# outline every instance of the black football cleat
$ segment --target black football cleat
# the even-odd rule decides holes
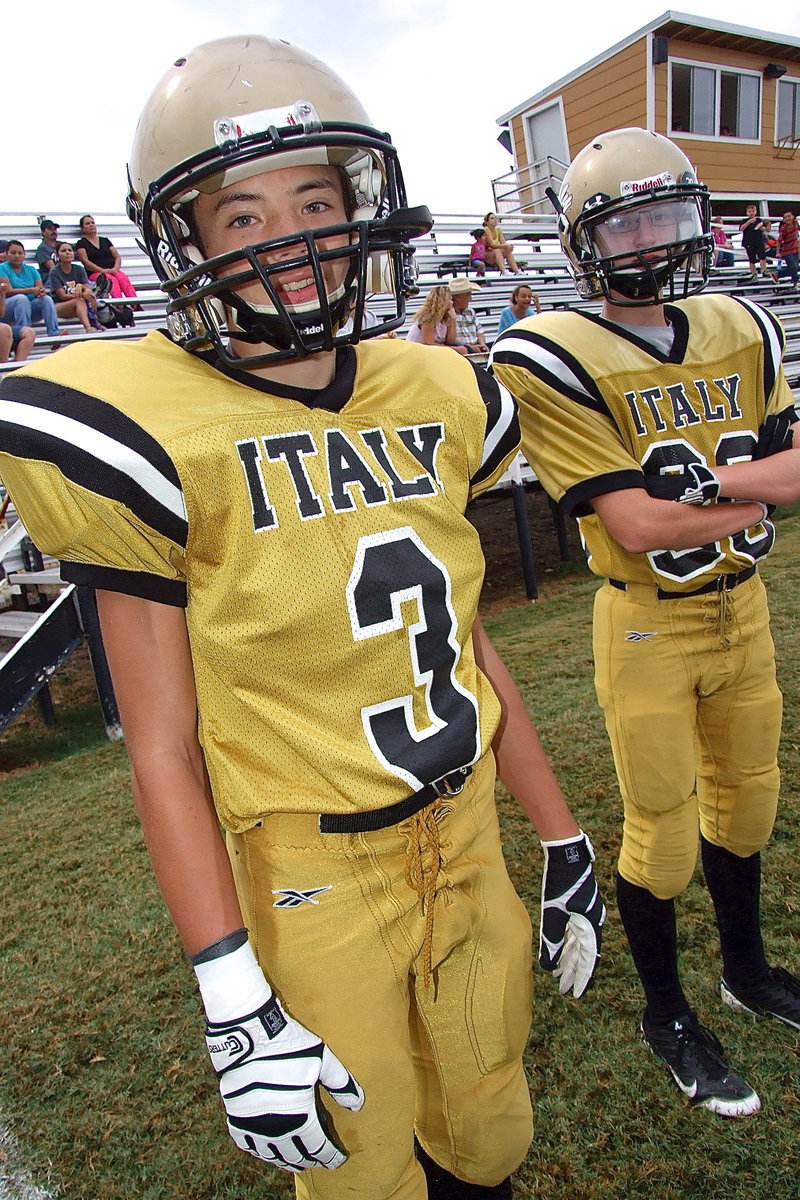
[[[665,1062],[679,1088],[689,1099],[693,1106],[706,1108],[720,1116],[731,1118],[746,1116],[759,1111],[761,1104],[757,1094],[744,1079],[732,1071],[725,1060],[723,1048],[715,1035],[692,1016],[686,1014],[666,1024],[646,1028],[642,1024],[642,1036],[653,1052]]]
[[[732,1008],[758,1016],[772,1017],[800,1031],[800,981],[781,967],[771,967],[765,981],[752,987],[731,987],[723,979],[720,985],[722,1000]]]

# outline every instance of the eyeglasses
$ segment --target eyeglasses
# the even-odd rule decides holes
[[[643,219],[646,219],[651,228],[658,230],[677,225],[687,214],[686,205],[679,202],[613,214],[598,222],[597,228],[601,228],[606,234],[619,235],[632,234],[640,229]]]

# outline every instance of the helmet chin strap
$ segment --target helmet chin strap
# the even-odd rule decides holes
[[[612,290],[630,304],[654,305],[662,302],[662,293],[673,283],[677,273],[688,268],[690,257],[690,246],[684,245],[675,253],[670,249],[666,249],[666,260],[653,263],[648,262],[643,256],[639,256],[639,264],[626,271],[613,269],[612,263],[604,273],[606,296],[613,301]]]
[[[324,324],[323,309],[318,307],[307,312],[294,314],[287,310],[287,315],[294,325],[294,331],[282,324],[277,313],[265,314],[255,309],[244,299],[232,290],[217,294],[234,320],[228,322],[228,334],[237,341],[252,345],[269,345],[278,350],[286,350],[294,347],[299,353],[303,353],[303,335],[305,330],[311,328],[316,332]],[[326,297],[326,304],[333,337],[346,321],[355,298],[355,279],[356,268],[352,267],[349,271],[340,295],[333,301]]]

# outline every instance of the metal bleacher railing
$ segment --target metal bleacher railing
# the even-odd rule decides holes
[[[513,287],[522,280],[530,284],[544,310],[584,307],[596,311],[598,303],[577,298],[559,244],[553,215],[519,213],[501,218],[507,240],[513,242],[522,273],[517,276],[488,269],[485,278],[478,279],[467,262],[472,230],[481,225],[481,216],[465,214],[439,214],[431,233],[414,242],[420,294],[409,301],[407,320],[399,332],[404,334],[430,288],[457,274],[468,274],[481,289],[473,292],[472,305],[482,322],[488,341],[495,336],[500,313],[508,304]],[[770,278],[753,282],[747,278],[747,260],[739,247],[738,218],[731,218],[728,225],[737,249],[734,267],[713,269],[709,290],[745,295],[774,310],[787,332],[786,374],[800,401],[800,295],[786,282],[776,283]],[[132,339],[164,324],[165,301],[150,263],[140,245],[135,227],[121,214],[97,214],[96,219],[99,232],[110,239],[119,250],[124,268],[136,287],[141,308],[134,328],[109,330],[103,335],[111,339]],[[0,214],[0,238],[16,237],[24,243],[30,261],[41,238],[37,222],[28,214]],[[61,339],[47,338],[42,327],[37,327],[37,340],[31,358],[86,336],[76,322],[66,322]],[[74,243],[80,235],[78,214],[46,214],[60,224],[59,236]],[[369,303],[380,314],[384,303],[378,294]],[[14,369],[13,360],[5,369]]]

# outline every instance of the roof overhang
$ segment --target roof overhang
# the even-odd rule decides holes
[[[648,35],[664,35],[668,37],[729,50],[760,54],[770,61],[782,60],[800,64],[800,38],[757,30],[682,13],[668,11],[605,51],[497,118],[498,125],[505,125],[515,116],[532,108],[590,70]]]

